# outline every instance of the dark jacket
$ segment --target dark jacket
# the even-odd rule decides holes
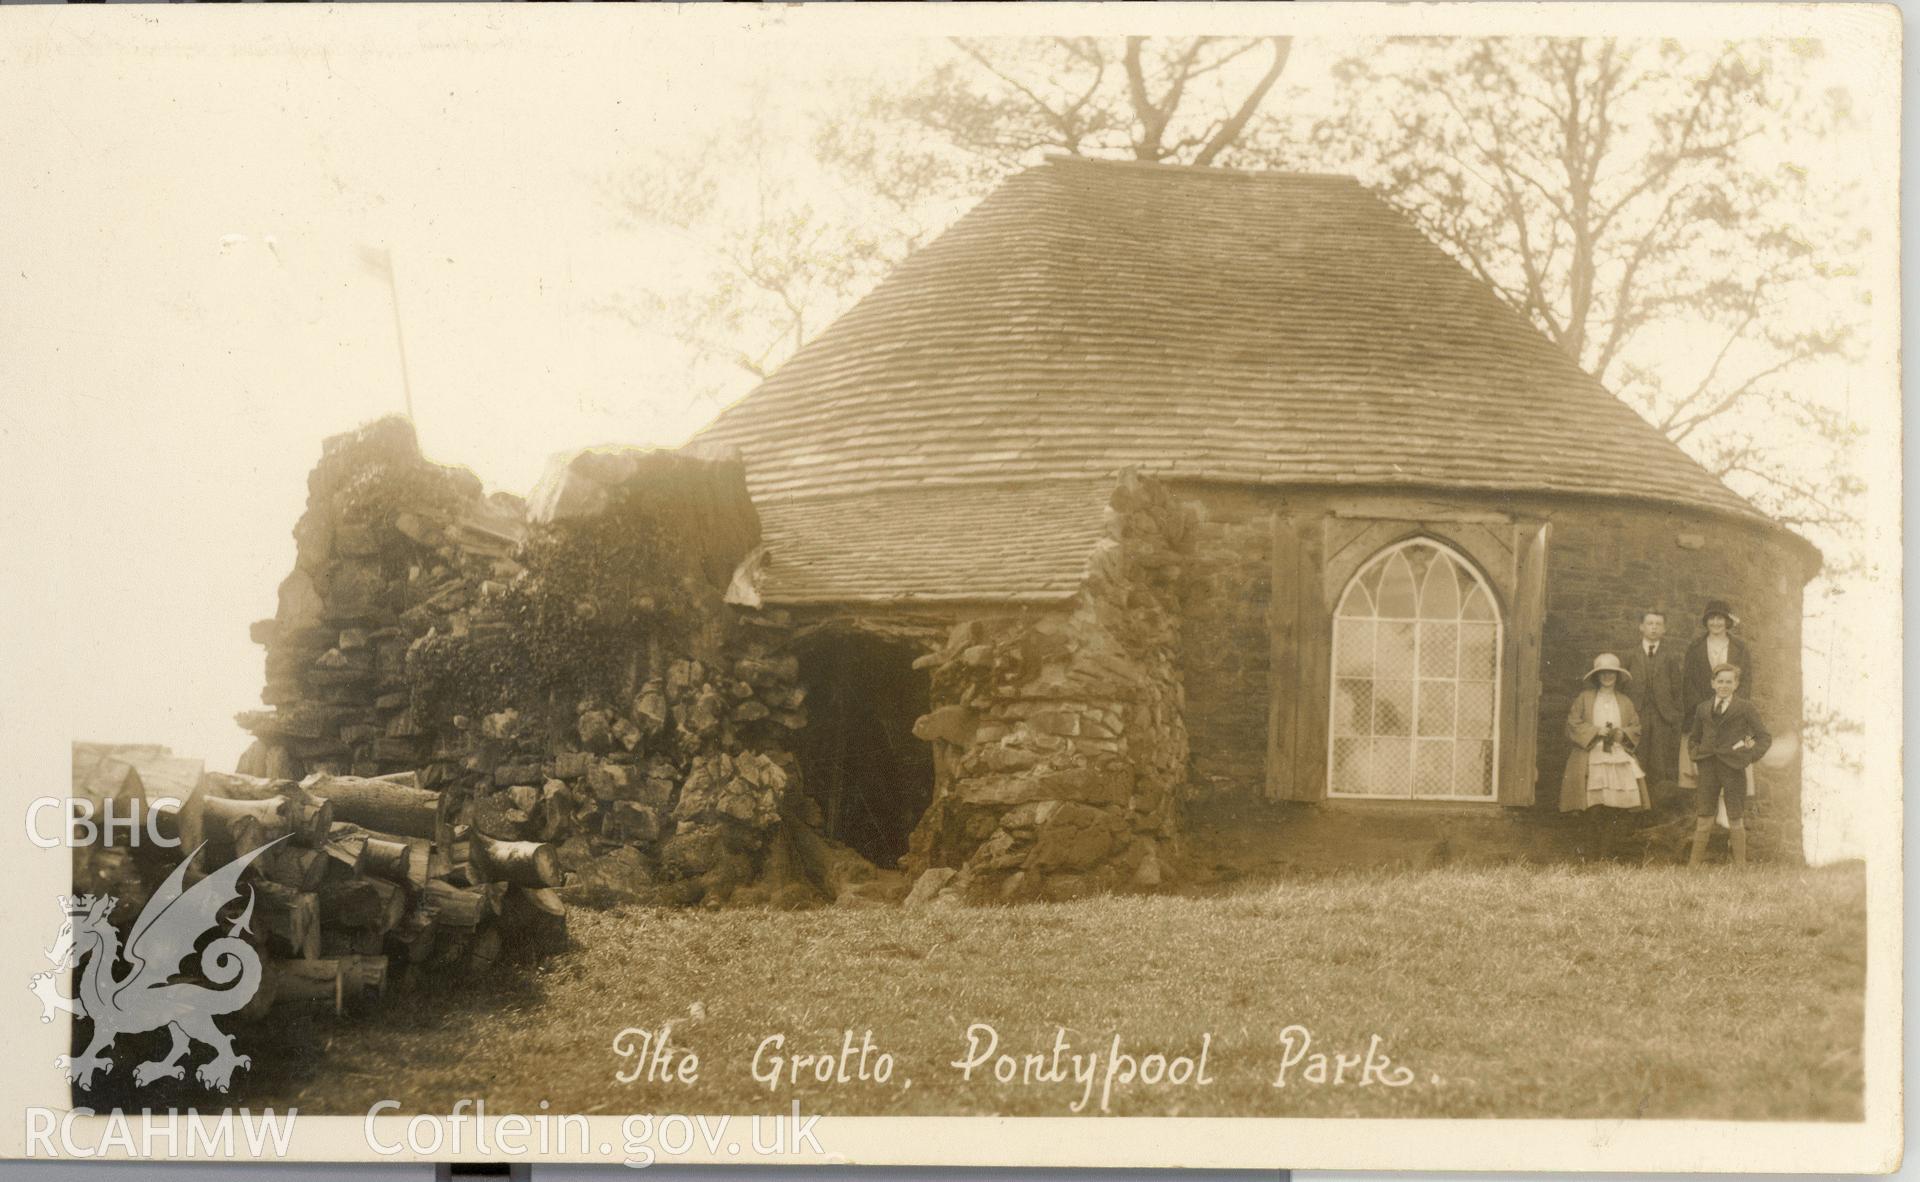
[[[1688,720],[1699,703],[1713,698],[1712,670],[1707,651],[1707,639],[1704,634],[1694,640],[1686,653],[1683,672],[1683,694],[1682,705]],[[1741,668],[1742,672],[1739,684],[1735,691],[1738,698],[1749,699],[1753,696],[1754,672],[1749,647],[1738,637],[1730,635],[1727,661]]]
[[[1687,719],[1682,675],[1684,655],[1674,642],[1662,641],[1653,658],[1649,659],[1642,640],[1637,640],[1629,647],[1621,650],[1623,666],[1631,676],[1625,686],[1644,720],[1658,719],[1677,731]]]
[[[1680,742],[1690,718],[1683,685],[1684,646],[1675,641],[1662,641],[1651,660],[1646,653],[1643,640],[1637,637],[1632,645],[1619,650],[1624,668],[1632,675],[1625,685],[1639,712],[1644,732],[1636,753],[1651,782],[1666,783],[1676,781]]]
[[[1734,770],[1741,770],[1761,758],[1771,746],[1772,736],[1752,703],[1736,696],[1732,698],[1724,715],[1715,717],[1713,698],[1696,707],[1689,730],[1690,749],[1696,764],[1712,760]],[[1744,739],[1752,739],[1752,746],[1735,751],[1734,746]]]

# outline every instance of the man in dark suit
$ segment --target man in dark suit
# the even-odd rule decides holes
[[[1651,786],[1663,787],[1677,785],[1679,747],[1687,721],[1682,688],[1683,656],[1663,640],[1666,627],[1664,612],[1649,610],[1642,614],[1639,643],[1622,650],[1624,667],[1630,675],[1625,687],[1637,707],[1643,732],[1636,752]]]
[[[1746,768],[1767,752],[1772,738],[1751,701],[1736,696],[1742,670],[1727,663],[1713,670],[1712,685],[1714,696],[1696,708],[1687,737],[1697,770],[1698,781],[1695,828],[1689,866],[1702,864],[1718,805],[1724,798],[1730,829],[1730,847],[1735,864],[1746,862],[1746,836],[1744,821]]]

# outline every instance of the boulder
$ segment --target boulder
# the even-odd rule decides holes
[[[636,694],[632,704],[632,717],[645,735],[657,734],[665,725],[669,714],[662,678],[651,678],[643,686],[640,692]]]
[[[931,905],[940,894],[952,881],[958,872],[952,867],[932,867],[923,872],[905,898],[904,906],[913,908]]]
[[[301,570],[297,570],[282,581],[278,590],[278,607],[275,618],[282,632],[319,625],[327,609],[310,575]]]
[[[518,710],[509,709],[504,711],[488,714],[482,719],[481,732],[483,738],[491,740],[510,740],[518,736],[522,728]]]
[[[639,745],[643,736],[640,728],[624,717],[614,719],[611,725],[611,732],[614,739],[628,752],[634,751]]]
[[[684,728],[693,735],[703,738],[709,736],[719,725],[725,713],[725,700],[711,685],[704,685],[700,690],[693,703],[686,713]]]
[[[1091,869],[1104,861],[1113,850],[1122,822],[1115,813],[1076,802],[1062,802],[1039,828],[1029,864],[1032,868],[1050,871]]]
[[[590,710],[579,714],[577,731],[580,742],[592,751],[606,751],[613,745],[612,717],[610,712],[603,710]]]
[[[361,560],[347,560],[337,564],[329,588],[326,617],[331,620],[346,621],[367,619],[379,613],[387,591],[387,580],[378,564]],[[305,577],[296,573],[295,578]]]
[[[602,832],[609,839],[629,844],[643,844],[655,842],[661,833],[658,815],[653,809],[625,800],[615,800],[605,813]]]
[[[597,800],[608,802],[633,798],[634,792],[633,782],[636,777],[636,769],[630,766],[601,761],[592,765],[586,773],[587,785]]]
[[[677,831],[661,848],[661,866],[670,875],[680,878],[694,878],[705,874],[721,863],[727,852],[723,834],[717,828],[698,827]]]
[[[856,887],[874,881],[880,873],[876,866],[854,849],[824,836],[807,826],[789,823],[785,830],[797,870],[813,883],[827,899],[836,901]]]
[[[585,836],[575,836],[555,845],[556,856],[563,870],[568,871],[581,871],[594,861],[595,855],[591,842]]]
[[[963,747],[972,742],[979,723],[979,714],[966,706],[950,704],[940,707],[917,719],[913,727],[913,736],[924,741],[940,740]]]
[[[622,846],[588,861],[573,875],[568,885],[559,892],[566,901],[632,902],[649,900],[653,894],[653,879],[641,854],[631,847]]]
[[[1031,847],[1004,828],[1000,828],[975,851],[969,862],[984,871],[992,872],[1014,869],[1024,864]]]

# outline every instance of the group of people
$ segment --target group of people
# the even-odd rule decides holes
[[[1625,656],[1610,652],[1597,655],[1569,712],[1566,729],[1572,748],[1561,783],[1562,811],[1602,808],[1637,810],[1651,808],[1650,779],[1656,791],[1691,791],[1695,818],[1689,865],[1702,865],[1716,816],[1725,816],[1733,862],[1746,862],[1745,804],[1753,789],[1752,764],[1765,754],[1773,740],[1752,701],[1753,669],[1750,648],[1732,632],[1739,621],[1724,600],[1710,600],[1702,614],[1703,633],[1681,654],[1665,640],[1665,614],[1651,609],[1641,616],[1639,641]]]

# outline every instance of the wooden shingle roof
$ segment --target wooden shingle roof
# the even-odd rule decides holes
[[[741,451],[756,504],[803,546],[808,502],[821,501],[819,527],[831,532],[854,519],[822,499],[853,498],[904,529],[919,519],[881,494],[918,490],[917,513],[934,512],[936,489],[1107,479],[1124,466],[1163,478],[1273,485],[1298,484],[1603,494],[1690,505],[1756,521],[1761,515],[1626,406],[1403,218],[1351,178],[1059,159],[1012,177],[695,438],[696,448]]]
[[[766,601],[787,604],[869,603],[1044,602],[1069,599],[1081,585],[1090,555],[1105,533],[1105,519],[1115,480],[1064,480],[1008,486],[972,485],[890,490],[834,497],[774,501],[760,507],[766,557],[756,583]]]

